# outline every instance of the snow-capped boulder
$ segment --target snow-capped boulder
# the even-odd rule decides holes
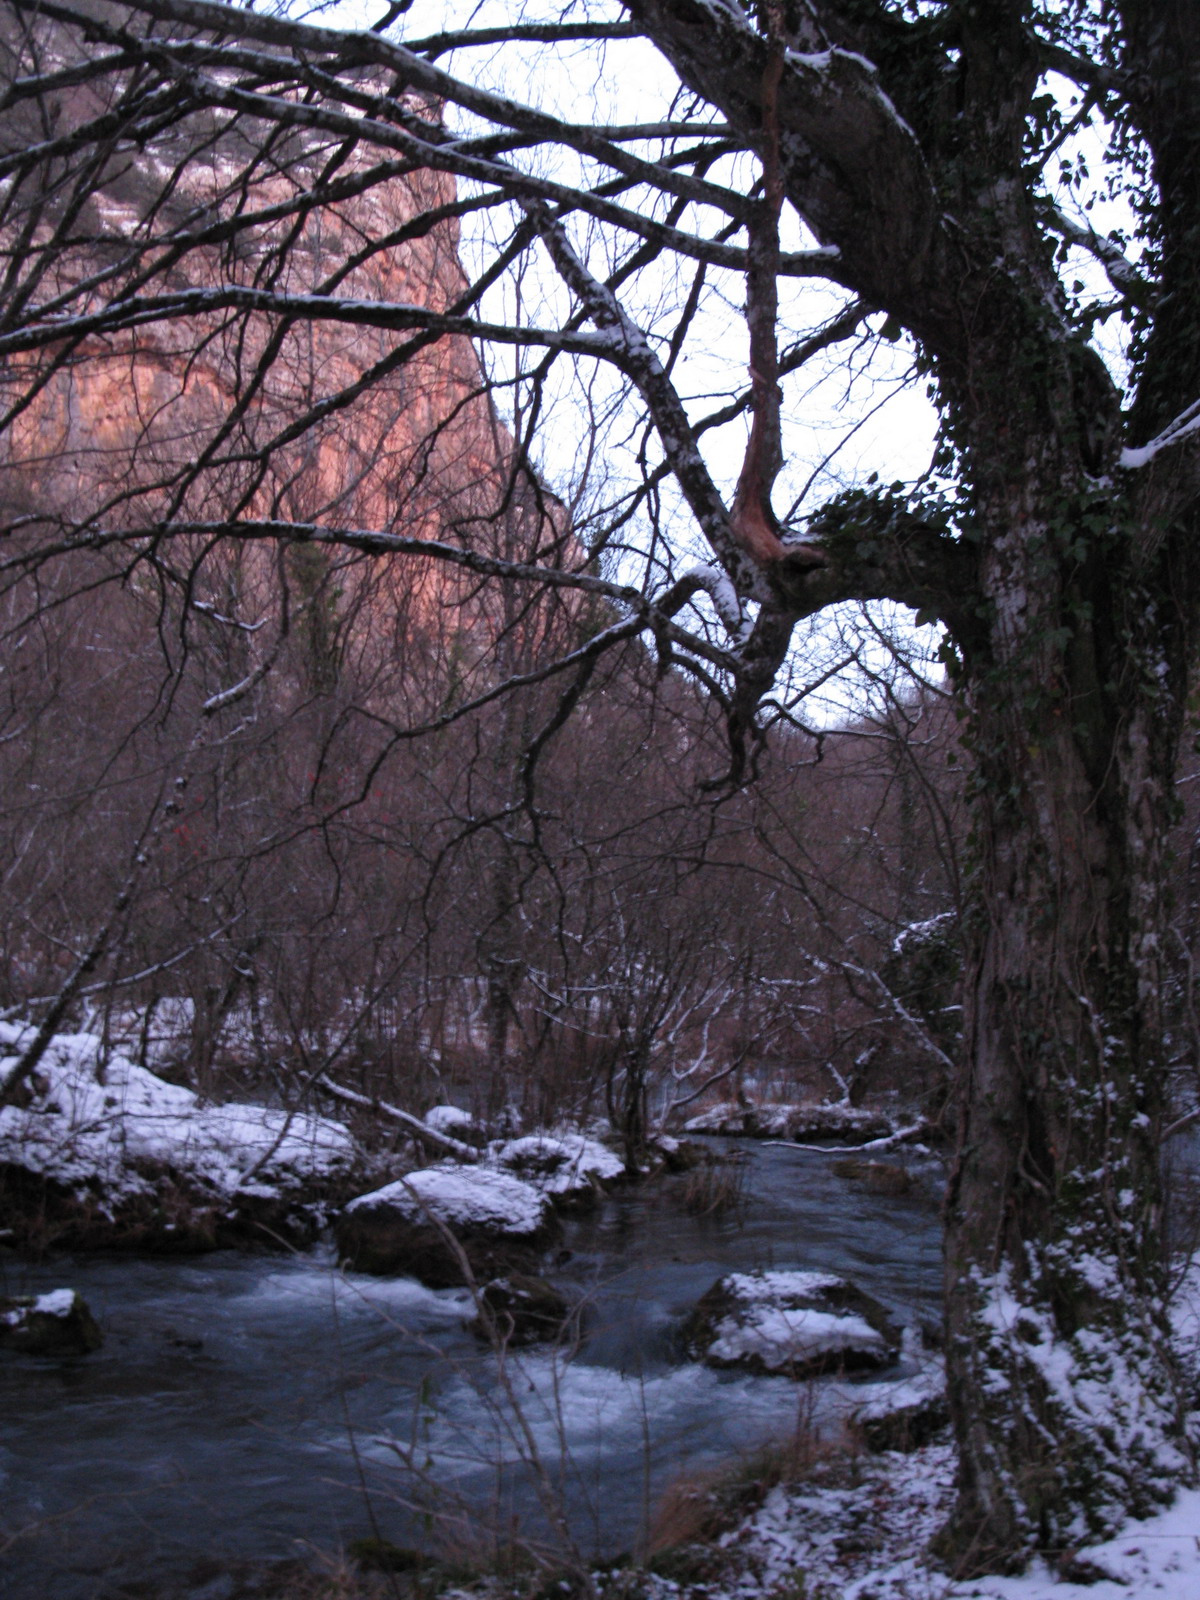
[[[540,1133],[518,1138],[493,1147],[492,1159],[497,1167],[514,1173],[562,1208],[569,1209],[591,1204],[599,1191],[622,1177],[625,1168],[622,1159],[600,1142],[578,1133]]]
[[[950,1423],[943,1363],[933,1360],[912,1376],[897,1383],[880,1386],[879,1391],[852,1412],[851,1417],[868,1449],[877,1452],[893,1451],[910,1452],[921,1448]]]
[[[847,1144],[864,1144],[872,1140],[889,1136],[895,1131],[889,1119],[878,1113],[845,1104],[807,1104],[769,1103],[758,1105],[724,1103],[699,1114],[685,1123],[685,1132],[733,1136],[786,1139],[807,1142],[830,1141]]]
[[[689,1354],[713,1367],[733,1367],[801,1379],[829,1372],[879,1369],[896,1361],[902,1336],[883,1306],[844,1279],[826,1273],[797,1271],[763,1271],[722,1276],[700,1300],[684,1331]]]
[[[344,1125],[312,1114],[244,1104],[209,1105],[186,1087],[166,1082],[119,1053],[106,1053],[99,1037],[82,1032],[54,1037],[18,1104],[0,1108],[0,1182],[12,1241],[19,1246],[86,1248],[206,1249],[248,1240],[302,1242],[316,1235],[324,1206],[361,1184],[359,1151]],[[0,1083],[14,1066],[30,1030],[0,1022]]]
[[[26,1354],[45,1356],[83,1355],[100,1348],[104,1337],[83,1299],[73,1290],[64,1288],[34,1296],[0,1297],[0,1347]]]
[[[470,1324],[471,1332],[491,1343],[517,1346],[559,1340],[572,1317],[572,1305],[558,1289],[543,1279],[517,1273],[487,1283],[479,1295],[478,1314]]]
[[[380,1275],[407,1273],[434,1288],[463,1284],[469,1276],[485,1279],[534,1270],[544,1249],[558,1234],[550,1201],[532,1185],[508,1173],[486,1167],[443,1164],[415,1172],[349,1202],[337,1220],[335,1229],[340,1257],[353,1269]]]
[[[442,1134],[466,1144],[479,1145],[485,1142],[486,1134],[472,1114],[454,1105],[440,1104],[429,1109],[420,1120],[435,1133]]]

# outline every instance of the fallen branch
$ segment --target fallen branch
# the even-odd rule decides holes
[[[830,1155],[856,1155],[866,1151],[883,1150],[930,1132],[930,1123],[923,1122],[898,1130],[891,1134],[855,1146],[835,1146],[799,1143],[792,1141],[775,1139],[761,1141],[766,1145],[788,1148]]]
[[[1196,1108],[1184,1114],[1167,1126],[1160,1136],[1160,1143],[1164,1142],[1178,1133],[1183,1131],[1200,1121],[1200,1108]]]
[[[382,1114],[402,1124],[415,1139],[434,1148],[449,1152],[459,1160],[477,1163],[482,1159],[482,1152],[474,1147],[429,1127],[417,1117],[385,1102],[358,1093],[335,1083],[324,1073],[316,1079],[316,1084],[337,1099],[360,1108]]]

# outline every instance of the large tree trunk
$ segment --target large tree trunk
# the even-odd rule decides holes
[[[1170,822],[1170,777],[1182,703],[1183,653],[1168,598],[1135,585],[1118,506],[1044,443],[1029,448],[1025,475],[993,494],[983,513],[1007,525],[992,532],[981,576],[990,607],[986,647],[968,667],[976,777],[974,801],[975,909],[967,935],[959,1147],[947,1201],[946,1267],[950,1396],[960,1457],[960,1503],[941,1548],[954,1565],[980,1569],[1022,1560],[1032,1547],[1066,1549],[1169,1497],[1190,1468],[1180,1391],[1167,1340],[1158,1146],[1164,1091],[1158,944],[1164,842]]]

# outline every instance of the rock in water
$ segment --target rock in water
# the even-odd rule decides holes
[[[83,1355],[99,1349],[103,1342],[103,1335],[84,1300],[72,1289],[59,1289],[41,1295],[0,1298],[0,1347],[26,1354],[46,1356]]]
[[[885,1391],[857,1409],[852,1417],[868,1449],[875,1452],[897,1451],[907,1453],[921,1448],[950,1423],[949,1410],[943,1374],[939,1366],[904,1382],[887,1386]]]
[[[350,1268],[378,1275],[409,1273],[431,1287],[453,1287],[468,1281],[468,1274],[482,1280],[535,1270],[544,1249],[558,1238],[558,1226],[548,1199],[527,1183],[511,1175],[486,1168],[445,1164],[418,1171],[348,1203],[335,1226],[339,1254]]]
[[[690,1356],[715,1367],[731,1367],[803,1379],[825,1373],[880,1369],[897,1361],[902,1334],[883,1306],[847,1281],[830,1274],[800,1271],[762,1271],[724,1276],[701,1298],[684,1331]]]
[[[557,1340],[564,1332],[572,1314],[571,1304],[559,1290],[543,1279],[515,1273],[487,1284],[479,1296],[479,1314],[470,1324],[471,1331],[482,1339],[509,1345],[523,1345]]]
[[[568,1132],[559,1134],[537,1133],[508,1141],[494,1150],[493,1159],[496,1165],[517,1175],[551,1200],[560,1210],[584,1209],[594,1203],[597,1195],[624,1176],[624,1161],[600,1142],[578,1133]]]

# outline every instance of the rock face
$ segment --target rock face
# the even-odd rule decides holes
[[[165,1081],[116,1052],[105,1055],[101,1040],[92,1034],[63,1035],[53,1039],[21,1104],[0,1108],[0,1193],[11,1241],[20,1248],[130,1248],[192,1251],[251,1241],[263,1245],[308,1242],[319,1232],[325,1208],[361,1184],[360,1155],[346,1127],[329,1119],[254,1105],[204,1103],[191,1090]],[[22,1046],[26,1029],[0,1022],[0,1080]]]
[[[535,1271],[544,1249],[556,1239],[558,1228],[549,1201],[532,1186],[511,1175],[483,1167],[460,1167],[447,1164],[416,1171],[382,1188],[357,1197],[346,1206],[335,1226],[339,1255],[350,1268],[378,1275],[410,1274],[431,1287],[452,1287],[468,1282],[468,1273],[479,1280]]]
[[[723,1135],[861,1144],[893,1134],[894,1130],[890,1120],[878,1113],[842,1104],[797,1104],[779,1103],[748,1106],[726,1103],[695,1116],[684,1125],[687,1132]]]
[[[26,1354],[45,1356],[65,1356],[86,1354],[101,1348],[103,1335],[82,1298],[72,1289],[59,1289],[42,1295],[0,1298],[0,1347]]]
[[[562,1337],[572,1317],[572,1306],[564,1295],[544,1279],[514,1273],[487,1284],[481,1292],[479,1314],[469,1325],[477,1336],[490,1342],[516,1346],[555,1341]]]
[[[561,1209],[583,1209],[593,1204],[598,1194],[624,1175],[623,1160],[600,1142],[577,1133],[539,1134],[535,1133],[503,1144],[494,1149],[492,1159],[498,1167],[513,1173],[534,1187]]]
[[[711,1366],[783,1375],[799,1380],[826,1373],[874,1370],[889,1366],[899,1357],[902,1331],[892,1322],[884,1307],[849,1282],[830,1274],[799,1271],[765,1271],[724,1276],[701,1298],[684,1331],[689,1354]]]

